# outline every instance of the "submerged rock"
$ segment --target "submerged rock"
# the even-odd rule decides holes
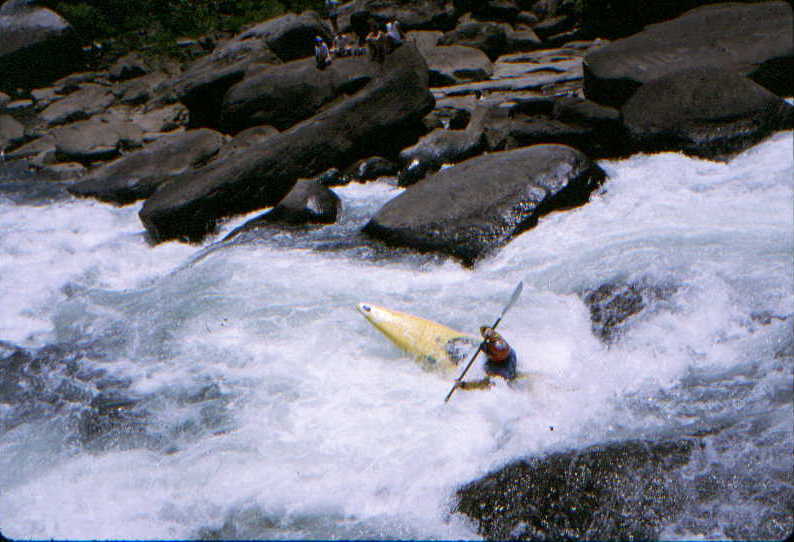
[[[156,192],[144,205],[140,217],[153,239],[159,241],[175,238],[197,240],[213,230],[219,218],[250,211],[277,203],[291,190],[298,178],[310,178],[332,167],[342,168],[363,157],[384,153],[389,154],[405,145],[405,138],[411,136],[411,127],[420,125],[420,119],[433,108],[433,99],[427,88],[427,65],[414,46],[406,44],[387,56],[381,72],[369,84],[352,96],[284,132],[269,137],[261,143],[251,146],[249,152],[237,153],[225,160],[218,159],[204,167],[176,178]]]
[[[374,237],[393,245],[405,246],[426,251],[436,251],[453,255],[470,264],[508,242],[511,238],[536,224],[539,217],[553,210],[581,205],[588,200],[590,193],[604,180],[604,172],[581,152],[563,145],[537,145],[511,151],[499,152],[473,158],[441,171],[420,181],[386,204],[365,226],[364,231]]]
[[[657,539],[663,525],[668,523],[682,511],[686,498],[682,488],[680,468],[689,461],[696,442],[688,438],[670,441],[633,441],[619,442],[515,462],[458,490],[455,511],[465,514],[475,522],[481,535],[490,540],[519,539],[523,540],[640,539]]]
[[[782,1],[753,3],[728,3],[705,6],[694,9],[673,20],[649,26],[638,34],[616,41],[588,54],[585,60],[584,81],[585,94],[591,100],[614,106],[620,106],[642,85],[674,72],[689,68],[710,67],[720,68],[747,76],[781,96],[794,95],[794,79],[790,76],[794,68],[794,35],[791,5]]]

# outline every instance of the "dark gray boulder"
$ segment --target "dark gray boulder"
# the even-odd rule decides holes
[[[35,6],[30,3],[11,0],[0,6],[0,75],[0,90],[15,91],[18,87],[27,88],[43,86],[57,78],[77,69],[82,62],[82,53],[79,41],[71,25],[56,13],[48,9]]]
[[[400,152],[399,159],[402,166],[399,176],[399,184],[403,186],[414,184],[430,173],[436,171],[446,164],[454,164],[480,154],[485,148],[484,140],[480,133],[471,131],[438,129],[421,138],[416,144]]]
[[[434,101],[428,89],[427,65],[414,46],[406,44],[386,57],[382,72],[359,92],[293,127],[250,147],[249,152],[238,153],[228,160],[216,160],[201,169],[184,174],[163,186],[148,199],[139,215],[154,241],[177,238],[198,240],[214,229],[218,219],[276,204],[288,193],[298,178],[310,178],[332,167],[342,168],[363,157],[382,154],[389,155],[406,144],[405,138],[413,138],[412,130],[433,107]]]
[[[289,13],[280,17],[268,20],[245,31],[239,36],[239,40],[249,40],[253,39],[262,40],[270,50],[274,52],[282,62],[286,62],[313,55],[314,49],[314,38],[321,35],[328,43],[333,38],[329,30],[317,13],[310,11],[299,14]]]
[[[345,171],[343,177],[349,181],[364,182],[377,179],[381,177],[396,175],[399,169],[398,165],[391,161],[382,157],[375,156],[363,159],[358,161]]]
[[[472,21],[460,25],[454,29],[444,34],[437,44],[442,45],[462,45],[479,49],[489,57],[492,61],[508,51],[507,45],[507,36],[505,28],[500,24],[489,22],[482,22]]]
[[[145,198],[152,194],[158,186],[179,174],[206,161],[218,151],[224,142],[223,134],[207,129],[199,129],[163,137],[139,150],[125,155],[92,171],[87,178],[67,188],[71,194],[83,197],[93,197],[102,201],[123,205]]]
[[[632,145],[638,149],[647,151],[674,150],[708,158],[724,158],[753,145],[777,130],[792,128],[794,124],[794,107],[756,83],[742,76],[717,68],[695,68],[673,73],[642,86],[622,107],[623,120]]]
[[[190,126],[208,126],[215,127],[219,126],[223,97],[232,86],[242,80],[247,70],[253,65],[276,64],[281,62],[272,50],[268,48],[264,41],[256,36],[245,39],[239,38],[230,40],[220,45],[211,53],[194,61],[174,83],[173,88],[180,101],[190,110]]]
[[[334,223],[341,208],[341,200],[332,190],[315,180],[299,180],[285,197],[270,211],[246,223],[242,228],[248,230],[259,224],[286,224],[291,225],[314,224],[329,224]]]
[[[129,53],[116,61],[109,69],[109,76],[112,81],[121,81],[135,78],[147,74],[150,70],[143,58],[138,53]]]
[[[357,33],[366,35],[369,30],[369,22],[374,21],[384,24],[388,21],[398,20],[403,31],[416,30],[450,30],[455,26],[457,15],[453,6],[448,2],[440,2],[436,0],[415,0],[408,2],[397,0],[356,0],[350,18],[350,25],[352,30]]]
[[[594,446],[581,450],[554,453],[544,457],[517,461],[457,490],[455,511],[467,515],[475,524],[479,533],[489,540],[651,540],[660,538],[662,528],[682,512],[687,502],[686,484],[682,470],[698,447],[694,439],[656,441],[634,440]]]
[[[716,67],[747,76],[780,96],[791,96],[794,92],[794,35],[791,6],[783,0],[750,4],[734,3],[710,5],[694,9],[673,20],[649,26],[640,33],[611,43],[586,55],[584,66],[584,88],[586,97],[597,102],[620,107],[641,85],[673,72],[694,67]]]
[[[343,57],[333,61],[331,65],[322,70],[317,69],[314,59],[303,59],[260,70],[250,75],[232,87],[226,94],[223,100],[221,114],[221,124],[225,131],[236,132],[242,129],[262,124],[270,125],[282,131],[297,123],[314,115],[326,104],[344,93],[352,94],[367,84],[372,78],[377,69],[377,64],[368,61],[367,57]]]
[[[441,171],[420,181],[386,204],[363,229],[366,233],[389,244],[451,254],[470,264],[508,242],[514,236],[534,226],[542,215],[554,210],[584,204],[592,191],[604,180],[604,172],[579,151],[562,145],[538,145],[510,151],[494,153],[473,158]]]

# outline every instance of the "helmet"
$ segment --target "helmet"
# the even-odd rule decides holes
[[[321,43],[323,41],[321,37],[320,36],[316,36],[314,39],[316,43]]]
[[[497,332],[492,328],[488,326],[481,326],[480,330],[481,336],[485,339],[498,338],[499,336]]]

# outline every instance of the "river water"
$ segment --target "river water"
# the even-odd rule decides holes
[[[386,250],[357,234],[370,215],[401,190],[387,183],[353,184],[336,189],[344,204],[341,223],[325,228],[251,231],[224,243],[223,237],[249,217],[236,218],[202,246],[173,243],[149,246],[137,216],[140,205],[118,208],[65,195],[60,186],[17,181],[0,185],[0,529],[9,538],[477,538],[475,526],[451,509],[456,488],[514,460],[620,439],[699,434],[702,446],[686,468],[686,477],[711,480],[710,490],[692,483],[690,504],[661,531],[665,538],[773,537],[791,528],[792,476],[792,343],[794,226],[792,136],[783,132],[723,164],[667,153],[600,162],[610,178],[587,206],[549,216],[471,270],[445,257]],[[494,319],[519,280],[525,291],[500,328],[519,353],[519,369],[534,374],[527,386],[458,393],[444,405],[450,381],[424,371],[381,337],[354,309],[361,300],[418,314],[469,332]],[[584,294],[606,283],[638,285],[660,293],[607,344],[595,335]]]

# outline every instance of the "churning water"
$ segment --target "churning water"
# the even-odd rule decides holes
[[[293,538],[476,538],[474,524],[451,510],[456,488],[516,459],[626,438],[701,434],[702,445],[685,469],[692,481],[690,505],[661,532],[664,537],[776,537],[791,527],[792,477],[792,341],[793,167],[791,133],[782,133],[723,164],[666,153],[601,163],[610,178],[587,206],[551,215],[471,270],[443,257],[385,250],[356,233],[370,215],[401,190],[383,182],[336,189],[343,201],[343,220],[332,227],[258,230],[221,242],[241,218],[203,247],[171,243],[148,246],[134,206],[119,208],[66,196],[58,188],[13,181],[0,186],[0,528],[10,538],[180,538],[203,537]],[[535,375],[521,390],[499,386],[487,392],[458,392],[447,405],[442,402],[451,382],[419,369],[354,311],[356,303],[366,301],[417,314],[472,332],[495,317],[519,280],[525,282],[524,294],[500,326],[518,352],[520,369]],[[659,293],[607,343],[594,334],[585,294],[604,284],[628,284]]]

